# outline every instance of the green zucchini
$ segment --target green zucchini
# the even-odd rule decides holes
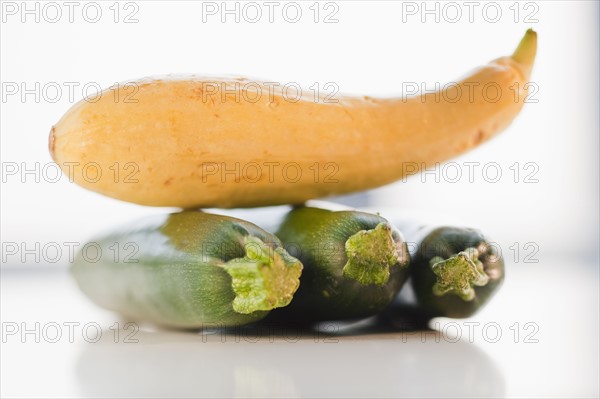
[[[289,212],[276,232],[290,254],[300,259],[304,266],[300,287],[289,306],[273,312],[268,320],[304,323],[309,323],[328,320],[358,319],[374,315],[386,307],[395,297],[408,276],[408,268],[409,258],[408,249],[401,234],[385,219],[377,215],[354,211],[333,211],[311,207],[297,207]]]
[[[465,318],[474,314],[485,305],[502,284],[505,275],[503,259],[496,249],[480,231],[470,228],[444,226],[433,229],[420,242],[414,255],[411,273],[411,283],[418,302],[424,313],[432,317],[439,316],[455,318]]]
[[[111,234],[93,242],[104,256],[93,260],[82,251],[78,253],[71,269],[80,289],[97,304],[131,318],[149,321],[160,325],[179,328],[226,327],[254,322],[266,316],[271,309],[288,305],[298,287],[302,264],[286,252],[278,238],[249,222],[231,217],[194,211],[185,211],[143,221],[139,225]],[[114,256],[114,248],[126,246],[136,250],[129,258]]]

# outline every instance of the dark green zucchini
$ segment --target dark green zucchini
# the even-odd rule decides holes
[[[290,322],[309,323],[327,320],[342,320],[363,318],[374,315],[386,307],[395,297],[408,276],[409,253],[406,244],[400,233],[388,223],[386,219],[376,215],[355,211],[332,211],[311,207],[297,207],[288,213],[276,233],[291,255],[300,259],[304,266],[300,287],[289,306],[275,311],[270,315],[269,320]]]
[[[225,327],[246,324],[263,318],[271,309],[288,305],[298,287],[302,264],[284,250],[279,239],[251,223],[230,217],[196,211],[184,211],[163,217],[142,221],[140,226],[113,233],[94,242],[101,250],[102,256],[97,260],[80,251],[72,266],[72,273],[83,292],[99,305],[133,319],[150,321],[164,326],[188,328]],[[115,256],[114,248],[131,248],[130,257]]]
[[[419,244],[413,259],[411,270],[411,282],[418,302],[424,313],[432,317],[441,316],[456,318],[464,318],[472,315],[485,305],[501,284],[504,278],[504,261],[494,246],[477,230],[469,228],[449,227],[438,227],[427,234]]]

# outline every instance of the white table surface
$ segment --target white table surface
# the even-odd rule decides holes
[[[353,329],[342,329],[335,335],[308,333],[299,338],[293,329],[283,334],[267,330],[262,334],[239,332],[227,335],[216,331],[198,332],[161,331],[144,326],[126,342],[131,329],[115,332],[115,323],[123,329],[126,321],[93,305],[79,291],[64,268],[3,268],[1,276],[2,344],[1,392],[3,397],[377,397],[447,396],[452,397],[525,397],[598,396],[599,355],[598,334],[599,330],[598,265],[570,259],[555,258],[535,264],[507,264],[507,282],[488,307],[469,320],[435,319],[432,326],[447,333],[381,331],[359,326]],[[102,328],[100,340],[96,340],[96,325]],[[497,328],[503,335],[494,343]],[[24,328],[35,331],[23,335]]]

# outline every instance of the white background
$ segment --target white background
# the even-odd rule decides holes
[[[101,2],[102,17],[98,23],[85,22],[82,5],[74,9],[74,23],[69,23],[68,7],[61,6],[62,18],[56,23],[45,22],[43,4],[39,4],[40,23],[20,6],[17,15],[3,15],[1,71],[3,84],[24,83],[26,88],[55,84],[64,87],[59,100],[53,104],[54,90],[42,95],[37,103],[34,95],[6,95],[2,102],[1,149],[4,172],[16,162],[20,170],[16,175],[2,174],[2,240],[33,243],[83,241],[98,231],[149,213],[165,211],[126,204],[89,192],[69,183],[66,177],[54,184],[43,180],[43,167],[51,161],[47,149],[47,136],[51,127],[70,106],[68,81],[81,84],[74,89],[75,101],[82,99],[82,86],[95,83],[103,87],[150,75],[173,73],[230,74],[262,78],[283,83],[298,82],[306,88],[316,83],[335,82],[342,93],[389,96],[401,94],[404,82],[426,83],[428,89],[457,79],[475,67],[500,56],[510,54],[528,26],[539,32],[539,50],[532,78],[540,91],[503,135],[454,161],[464,166],[459,183],[436,182],[434,175],[417,176],[374,192],[372,201],[394,206],[430,209],[464,216],[465,222],[481,227],[505,244],[536,242],[541,251],[593,255],[598,239],[598,11],[597,2],[534,2],[535,7],[520,5],[516,24],[513,2],[497,2],[503,17],[496,23],[491,23],[496,8],[481,4],[473,9],[473,23],[469,23],[469,9],[458,1],[463,17],[456,23],[445,22],[444,15],[454,19],[454,10],[438,3],[440,23],[417,2],[418,14],[402,13],[410,8],[400,2],[338,2],[337,23],[315,23],[311,2],[301,2],[302,18],[295,24],[287,22],[282,15],[283,5],[275,10],[273,23],[268,22],[268,9],[263,6],[263,17],[258,23],[235,22],[235,15],[225,15],[227,23],[221,23],[221,14],[204,15],[201,2],[135,2],[137,9],[120,5],[116,24],[113,2]],[[464,162],[497,163],[502,167],[502,179],[497,183],[487,183],[480,168],[475,171],[475,182],[470,184]],[[530,170],[522,169],[528,161],[537,164],[536,183],[523,183]],[[40,174],[21,175],[23,168],[33,169],[39,162]],[[508,169],[517,161],[520,165],[519,183],[515,183],[514,170]],[[122,23],[133,10],[138,23]],[[320,22],[334,9],[321,7]],[[47,18],[55,18],[54,9],[46,8]],[[527,16],[540,22],[523,23]],[[89,19],[95,16],[88,8]]]
[[[499,163],[504,174],[498,183],[488,183],[478,169],[471,184],[465,174],[459,182],[436,181],[433,175],[418,176],[368,193],[370,204],[449,214],[485,231],[500,242],[511,258],[515,242],[522,252],[508,266],[509,279],[503,292],[483,315],[483,320],[503,320],[505,330],[516,320],[540,322],[546,345],[530,347],[491,347],[485,351],[499,361],[507,387],[494,394],[598,396],[598,222],[599,52],[598,3],[594,1],[543,1],[519,3],[516,23],[514,2],[496,2],[484,12],[487,2],[477,2],[471,23],[465,2],[456,2],[463,15],[456,24],[447,20],[456,14],[443,3],[427,2],[426,7],[439,10],[439,22],[434,14],[423,14],[423,2],[337,1],[336,23],[324,23],[323,18],[336,8],[320,3],[319,23],[314,22],[313,2],[299,2],[303,15],[298,23],[287,22],[278,7],[270,24],[265,6],[260,22],[235,21],[235,15],[204,15],[201,1],[139,1],[128,3],[98,2],[103,15],[97,23],[89,23],[81,12],[85,3],[78,3],[70,23],[66,5],[57,3],[63,17],[54,24],[55,9],[44,9],[45,2],[3,2],[0,46],[2,93],[0,124],[0,148],[2,160],[1,223],[2,242],[32,247],[49,243],[84,242],[98,232],[147,214],[168,211],[123,203],[85,190],[63,179],[54,183],[45,180],[42,171],[51,160],[47,150],[47,136],[52,125],[83,95],[81,86],[91,83],[104,87],[145,76],[170,73],[231,74],[282,82],[299,82],[303,87],[334,82],[343,93],[388,97],[402,94],[403,82],[424,82],[428,88],[458,79],[477,66],[512,52],[527,28],[533,27],[539,34],[538,55],[531,80],[540,89],[505,133],[454,161],[463,166],[464,162]],[[53,264],[2,254],[2,320],[38,320],[47,298],[55,295],[40,269],[27,279],[13,277],[16,269],[66,267],[66,254]],[[15,396],[29,382],[23,359],[49,366],[56,353],[29,348],[26,357],[18,345],[4,348],[11,357],[3,357],[3,368],[14,383],[5,393]],[[78,319],[97,308],[72,304],[83,300],[69,282],[55,285],[62,293],[50,303]],[[63,380],[39,373],[45,391],[23,391],[31,394],[82,395],[69,384],[73,376]],[[36,84],[63,86],[60,98],[54,102],[55,91],[36,95],[7,94],[6,87],[34,88]],[[524,183],[525,163],[537,165],[536,183]],[[535,243],[534,264],[524,263],[524,244]],[[518,183],[510,166],[517,162],[522,166]],[[137,23],[124,23],[124,17],[134,10]],[[34,169],[37,165],[41,173],[21,175],[22,168]],[[67,363],[73,363],[71,346],[63,351]],[[276,390],[277,394],[294,396],[301,390]],[[70,100],[67,84],[79,84]],[[40,13],[23,15],[24,4]],[[415,16],[402,12],[414,6],[419,9]],[[236,395],[266,391],[245,390],[243,385]],[[104,313],[85,319],[109,320]],[[20,169],[17,174],[6,173],[15,163]],[[503,16],[492,24],[498,6]],[[571,370],[559,368],[558,363],[575,367]],[[50,313],[61,319],[55,308]],[[115,24],[115,8],[120,11]],[[511,369],[517,363],[524,368]]]

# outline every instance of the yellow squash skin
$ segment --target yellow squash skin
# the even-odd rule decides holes
[[[131,87],[121,87],[104,91],[97,102],[83,101],[73,106],[51,130],[49,145],[53,159],[77,184],[110,197],[143,205],[188,207],[250,207],[302,202],[306,200],[374,188],[402,178],[407,172],[448,159],[476,146],[504,129],[520,111],[527,96],[527,86],[537,47],[537,34],[530,29],[513,55],[495,60],[444,91],[409,98],[375,99],[364,97],[341,97],[336,104],[307,96],[296,102],[290,101],[295,96],[261,86],[259,94],[256,84],[234,79],[222,80],[195,77],[142,80],[136,84],[138,91],[132,95]],[[231,88],[245,87],[247,92],[222,95],[224,86]]]

